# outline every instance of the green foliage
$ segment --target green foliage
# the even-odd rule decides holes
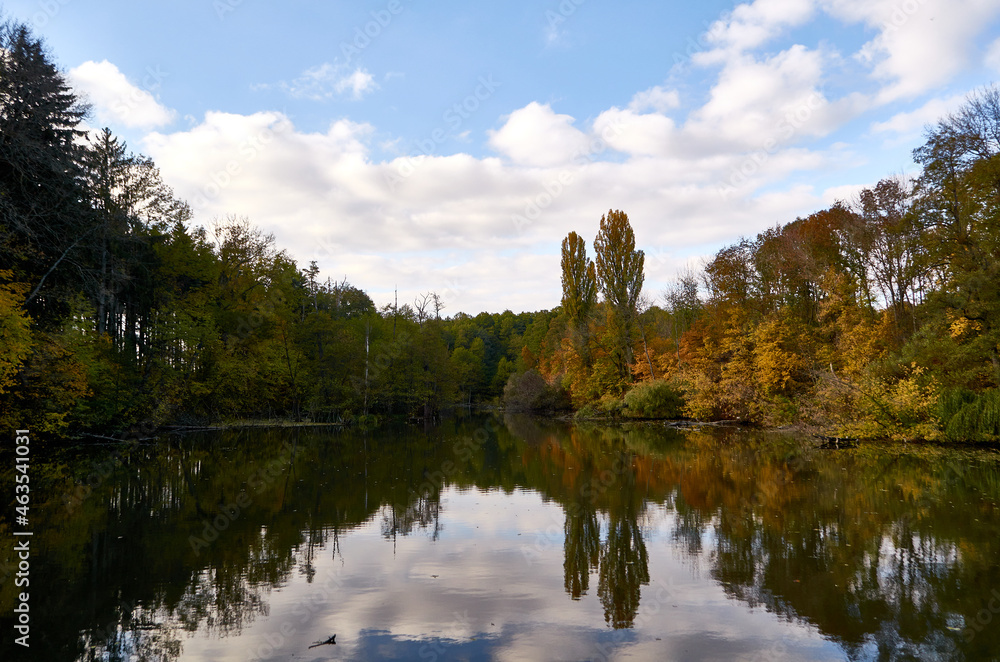
[[[639,418],[652,418],[675,419],[680,417],[684,403],[682,394],[678,388],[667,379],[657,379],[636,384],[625,395],[624,401],[628,416]]]
[[[563,240],[561,261],[562,275],[562,305],[571,322],[575,322],[585,319],[596,303],[597,286],[594,262],[586,257],[586,242],[573,231]]]
[[[602,217],[598,234],[594,241],[596,271],[598,286],[605,299],[607,317],[606,336],[609,349],[608,355],[619,375],[622,386],[619,390],[619,395],[625,384],[631,381],[631,366],[634,352],[633,335],[636,310],[644,279],[644,252],[635,248],[635,237],[627,216],[623,211],[609,210],[608,214]]]
[[[965,388],[957,387],[943,391],[938,404],[938,415],[946,437],[955,441],[996,441],[1000,436],[1000,389],[993,388],[977,393]]]
[[[83,428],[124,429],[138,422],[291,416],[325,421],[386,416],[432,416],[446,405],[505,401],[509,408],[550,412],[572,405],[597,414],[739,419],[769,425],[801,420],[852,434],[898,438],[992,439],[999,436],[997,392],[1000,387],[1000,109],[1000,88],[987,88],[928,131],[927,142],[913,153],[923,170],[915,183],[888,178],[861,192],[855,204],[840,203],[720,249],[699,276],[688,270],[666,294],[662,310],[641,294],[645,261],[625,212],[613,210],[602,216],[591,262],[583,238],[571,231],[562,243],[562,302],[555,311],[441,316],[442,299],[432,291],[407,304],[376,307],[366,292],[346,282],[319,281],[319,265],[300,266],[247,218],[227,216],[208,229],[191,227],[191,211],[166,185],[151,159],[133,153],[107,129],[83,142],[83,107],[27,26],[0,24],[0,359],[0,415],[5,421],[36,420],[35,428],[65,432]]]

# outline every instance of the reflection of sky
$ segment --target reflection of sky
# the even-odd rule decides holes
[[[843,652],[808,626],[787,622],[761,608],[752,609],[725,596],[721,586],[698,568],[704,565],[680,552],[671,533],[672,519],[653,507],[641,521],[649,555],[650,584],[642,587],[642,597],[633,629],[615,631],[607,626],[597,592],[596,571],[591,578],[590,591],[576,602],[564,591],[563,509],[534,493],[444,489],[438,541],[426,529],[393,539],[382,536],[379,517],[341,537],[337,556],[328,548],[316,555],[313,583],[293,572],[286,585],[269,593],[270,612],[239,636],[217,639],[199,633],[184,642],[182,659],[244,662],[248,660],[413,659],[581,660],[600,659],[629,660],[843,660]],[[308,649],[308,645],[337,634],[337,645]]]

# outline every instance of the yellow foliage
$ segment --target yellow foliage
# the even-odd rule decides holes
[[[808,338],[801,324],[794,320],[773,316],[764,320],[753,332],[754,354],[753,368],[756,381],[761,392],[767,396],[791,394],[796,383],[796,377],[805,373],[810,369],[811,364]]]
[[[924,376],[927,369],[912,362],[906,369],[905,376],[897,380],[868,380],[856,386],[853,395],[854,416],[841,428],[845,435],[866,438],[890,438],[895,440],[936,439],[940,436],[939,421],[937,415],[937,406],[941,391],[941,384],[934,378]]]
[[[13,381],[25,358],[29,355],[32,345],[30,329],[30,320],[19,307],[26,288],[23,284],[0,284],[0,394],[5,393]],[[0,278],[8,280],[11,276],[11,271],[0,270]]]
[[[956,316],[949,310],[948,315],[950,322],[949,329],[951,338],[960,340],[978,333],[982,330],[982,325],[980,322],[971,320],[963,316]]]

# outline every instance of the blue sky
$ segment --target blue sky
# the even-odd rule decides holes
[[[443,295],[448,313],[552,308],[560,299],[559,243],[573,229],[592,242],[602,214],[613,208],[627,211],[647,259],[645,288],[654,301],[679,269],[740,238],[828,206],[885,176],[913,171],[910,152],[921,143],[923,125],[960,106],[966,94],[1000,77],[1000,0],[757,0],[753,2],[657,3],[584,0],[490,3],[408,0],[275,4],[252,0],[145,2],[84,2],[80,0],[7,0],[2,6],[8,17],[32,24],[76,89],[93,103],[91,127],[108,126],[135,150],[155,158],[167,183],[194,206],[196,224],[206,225],[229,214],[245,215],[275,237],[304,266],[315,258],[324,274],[362,287],[383,305],[398,285],[402,302],[431,290]]]

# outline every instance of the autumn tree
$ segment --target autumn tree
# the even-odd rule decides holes
[[[979,358],[982,383],[1000,384],[1000,223],[1000,88],[994,85],[972,95],[961,109],[929,129],[926,144],[914,151],[914,159],[924,167],[917,183],[917,192],[928,229],[928,243],[934,260],[940,264],[940,284],[935,294],[935,303],[952,323],[951,335],[962,338],[967,354]]]
[[[854,243],[862,245],[868,258],[868,271],[885,305],[892,312],[898,332],[914,332],[916,324],[914,309],[921,302],[928,284],[925,277],[928,261],[925,257],[926,236],[908,183],[896,177],[880,180],[874,187],[862,189],[856,203],[858,217],[861,221]]]
[[[629,382],[633,350],[633,332],[637,304],[644,278],[644,252],[636,249],[634,234],[626,214],[621,211],[609,210],[608,214],[602,217],[598,234],[594,241],[597,282],[607,307],[608,331],[611,358],[622,384]]]
[[[585,319],[596,303],[597,287],[594,262],[586,256],[586,242],[574,232],[570,232],[563,241],[561,262],[562,272],[562,305],[571,322],[575,323]]]

